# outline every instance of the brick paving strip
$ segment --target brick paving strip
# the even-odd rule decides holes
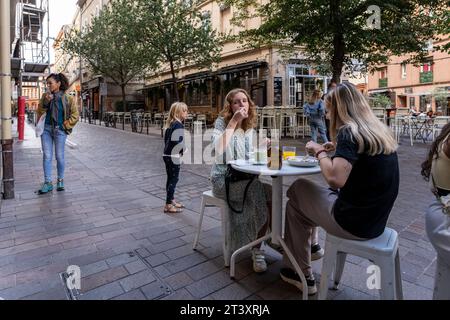
[[[197,225],[201,193],[211,187],[208,180],[210,165],[183,165],[176,196],[186,207],[180,215],[163,214],[165,173],[161,155],[163,144],[157,128],[152,128],[150,135],[140,135],[119,130],[80,123],[69,138],[70,146],[66,150],[66,191],[39,196],[35,193],[43,179],[40,140],[36,139],[32,128],[27,124],[25,141],[14,143],[16,199],[1,201],[0,232],[0,297],[7,299],[67,299],[66,292],[59,275],[71,264],[81,268],[81,299],[302,299],[296,288],[283,282],[278,275],[281,264],[280,255],[268,248],[269,271],[260,275],[253,272],[248,253],[238,259],[236,281],[229,280],[228,269],[222,265],[220,214],[216,208],[207,208],[199,248],[192,251],[192,242]],[[420,162],[424,159],[428,145],[416,144],[413,148],[404,142],[399,149],[401,176],[400,193],[390,218],[388,225],[399,232],[399,239],[404,293],[405,299],[431,299],[435,266],[435,253],[425,234],[423,217],[427,206],[432,200],[427,184],[419,175]],[[329,299],[378,299],[378,291],[366,288],[368,261],[350,256],[346,265],[340,291],[329,291]],[[288,139],[285,143],[303,149],[304,141]],[[321,261],[313,262],[313,269],[320,280]],[[285,180],[285,189],[296,179],[292,177]],[[321,176],[310,178],[323,184]]]

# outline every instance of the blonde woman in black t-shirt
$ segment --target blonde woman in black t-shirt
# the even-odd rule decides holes
[[[314,294],[317,290],[311,267],[310,238],[313,227],[320,226],[329,233],[342,238],[360,240],[375,238],[383,233],[389,215],[398,193],[399,181],[398,159],[396,154],[397,144],[391,131],[373,113],[366,98],[351,83],[342,83],[328,94],[325,101],[330,117],[330,134],[332,142],[321,145],[311,141],[307,143],[306,147],[309,153],[317,157],[324,178],[328,185],[322,186],[305,179],[299,179],[287,190],[289,200],[286,207],[286,222],[285,239],[288,246],[306,277],[308,288],[308,294]],[[282,269],[280,274],[283,280],[297,286],[301,291],[302,287],[299,276],[293,269],[288,259],[284,257],[286,268]],[[332,151],[336,151],[332,157],[327,154]]]

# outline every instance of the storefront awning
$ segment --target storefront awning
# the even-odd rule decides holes
[[[260,68],[264,68],[268,66],[268,63],[265,61],[253,61],[250,62],[224,67],[214,72],[204,71],[192,74],[187,75],[184,77],[177,80],[178,83],[183,83],[190,82],[198,80],[205,80],[210,79],[216,75],[220,75],[225,74],[245,71]],[[151,89],[157,87],[168,85],[173,83],[172,79],[166,79],[164,81],[148,85],[135,91],[143,91]]]
[[[401,93],[397,95],[400,96],[405,96],[409,97],[412,96],[420,96],[433,95],[433,93],[431,92],[419,92],[417,93]]]
[[[253,62],[249,62],[235,65],[231,66],[224,67],[220,69],[215,72],[217,75],[230,73],[246,71],[246,70],[250,70],[258,68],[262,68],[267,67],[268,63],[265,61],[251,61]]]
[[[386,89],[378,89],[374,90],[369,90],[368,93],[369,95],[372,94],[384,93],[389,92],[393,92],[392,90]]]

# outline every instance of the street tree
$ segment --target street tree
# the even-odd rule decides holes
[[[141,14],[140,19],[144,22],[139,34],[141,42],[156,59],[161,69],[169,67],[171,73],[173,84],[173,96],[178,102],[179,96],[177,85],[177,77],[176,73],[182,66],[193,66],[199,68],[209,68],[220,59],[221,45],[221,41],[219,36],[215,30],[213,30],[208,12],[200,12],[197,5],[199,0],[184,1],[174,0],[136,0],[140,7]]]
[[[222,0],[226,3],[234,6],[234,24],[239,25],[248,18],[263,18],[260,28],[240,31],[238,38],[251,46],[272,45],[281,45],[284,49],[302,48],[307,57],[318,66],[332,74],[333,80],[339,82],[343,70],[351,71],[355,61],[363,62],[364,71],[372,71],[378,65],[387,63],[391,55],[407,55],[405,62],[418,64],[428,53],[426,43],[431,40],[435,40],[445,22],[445,10],[448,10],[448,0],[285,0],[269,1],[249,0]]]
[[[104,7],[98,16],[93,19],[90,25],[80,30],[73,30],[69,36],[64,40],[62,46],[63,50],[73,56],[79,56],[86,61],[94,74],[100,74],[111,79],[116,84],[121,88],[123,109],[127,112],[126,99],[126,88],[131,80],[142,78],[148,69],[156,65],[155,60],[151,54],[139,40],[140,36],[139,30],[140,26],[137,22],[136,18],[139,13],[137,4],[133,1],[121,0],[112,0],[109,5]]]

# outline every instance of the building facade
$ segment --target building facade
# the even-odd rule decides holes
[[[87,63],[83,61],[78,61],[78,71],[74,71],[76,69],[75,65],[72,72],[79,74],[82,105],[82,113],[90,112],[95,119],[100,119],[105,111],[115,111],[116,103],[122,99],[121,94],[121,88],[115,84],[112,80],[98,74],[93,74],[89,68]],[[88,27],[91,23],[94,17],[99,15],[101,11],[109,2],[109,0],[78,0],[77,5],[78,7],[77,16],[74,20],[73,27],[79,30]],[[143,81],[132,81],[127,85],[126,98],[128,105],[144,105],[142,91],[137,91],[143,87]]]
[[[45,90],[45,86],[44,81],[40,81],[36,82],[23,82],[22,85],[22,94],[25,98],[26,100],[26,109],[36,111],[38,107],[39,101],[40,98]]]
[[[81,99],[80,70],[80,59],[77,57],[72,57],[64,52],[61,47],[61,45],[64,40],[73,29],[79,30],[80,20],[80,11],[78,7],[72,21],[72,24],[63,26],[55,39],[53,47],[55,52],[55,61],[54,65],[53,72],[61,73],[65,74],[69,81],[69,88],[66,92],[77,98],[77,104],[79,105],[80,111],[82,110]]]
[[[419,66],[403,63],[407,56],[392,57],[388,65],[380,66],[376,72],[369,74],[368,85],[368,95],[381,94],[387,95],[391,98],[393,106],[409,108],[419,112],[426,112],[431,110],[439,114],[450,115],[450,54],[439,51],[432,51],[432,46],[442,45],[450,41],[449,36],[429,46],[429,54],[425,62]]]
[[[319,74],[314,68],[302,55],[300,50],[290,58],[283,58],[278,48],[274,47],[268,47],[256,49],[248,49],[239,44],[232,42],[224,43],[219,64],[212,70],[200,70],[188,67],[177,70],[179,99],[186,102],[192,111],[217,113],[222,109],[227,91],[239,87],[247,90],[256,104],[261,107],[268,105],[280,106],[285,105],[302,106],[311,92],[315,89],[326,90],[327,85],[330,78]],[[171,95],[172,81],[168,68],[161,73],[146,77],[146,85],[143,90],[146,97],[146,105],[149,110],[159,111],[168,110],[172,99]],[[235,34],[240,30],[230,22],[234,8],[222,4],[218,1],[207,0],[201,3],[199,10],[204,14],[209,15],[213,28],[220,33],[229,33]],[[258,17],[245,22],[244,28],[256,28],[262,23]]]

